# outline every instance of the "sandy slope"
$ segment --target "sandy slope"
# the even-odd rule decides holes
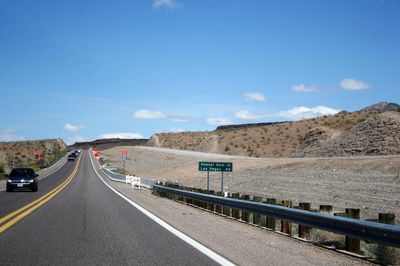
[[[127,170],[138,175],[149,177],[159,180],[177,181],[187,186],[206,188],[206,173],[198,171],[198,161],[228,161],[234,163],[234,172],[225,175],[225,185],[232,191],[267,197],[275,196],[279,200],[292,200],[296,203],[301,202],[311,202],[313,208],[318,208],[318,204],[332,204],[337,211],[342,211],[346,208],[361,208],[361,219],[377,218],[378,212],[396,212],[396,222],[400,224],[400,156],[348,157],[326,158],[255,158],[210,154],[205,153],[146,147],[117,147],[104,151],[103,156],[115,160],[115,165],[122,168],[119,150],[128,148],[130,157],[126,164]],[[220,190],[220,173],[212,173],[211,178],[211,189]]]

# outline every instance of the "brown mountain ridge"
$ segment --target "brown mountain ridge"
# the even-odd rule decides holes
[[[355,112],[349,112],[343,111],[338,114],[303,120],[274,123],[266,123],[235,125],[218,127],[215,131],[203,132],[158,133],[153,135],[148,142],[147,146],[163,147],[177,149],[256,157],[315,157],[378,155],[393,155],[400,154],[400,118],[399,105],[392,103],[382,102]]]

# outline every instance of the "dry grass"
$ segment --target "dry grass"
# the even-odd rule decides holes
[[[292,121],[284,123],[270,125],[218,130],[210,132],[191,132],[169,133],[161,133],[153,135],[149,145],[158,147],[162,147],[186,150],[220,153],[235,155],[257,157],[292,157],[296,156],[298,145],[307,133],[317,127],[323,127],[333,134],[340,134],[371,117],[379,114],[378,110],[363,111],[322,117],[298,121]]]
[[[6,142],[0,143],[0,172],[7,173],[14,167],[19,167],[23,166],[37,168],[37,159],[34,159],[33,152],[44,152],[45,156],[45,162],[49,162],[62,153],[66,150],[66,145],[62,140],[56,139],[51,140],[26,141],[16,142]]]

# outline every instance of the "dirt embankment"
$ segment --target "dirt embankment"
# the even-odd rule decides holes
[[[379,212],[392,212],[396,214],[396,222],[400,225],[400,156],[386,156],[315,158],[252,158],[155,148],[143,147],[118,147],[104,151],[103,156],[114,161],[116,166],[123,168],[119,152],[121,148],[129,150],[129,159],[126,163],[127,170],[140,176],[149,177],[159,180],[177,181],[184,185],[197,187],[206,188],[206,173],[198,171],[198,161],[226,161],[233,162],[233,172],[225,174],[224,184],[232,191],[249,194],[254,196],[275,197],[279,200],[292,200],[295,204],[301,202],[310,202],[313,208],[317,208],[321,204],[332,204],[335,210],[342,211],[346,208],[361,208],[361,219],[376,219]],[[211,189],[220,191],[220,173],[211,173]]]
[[[336,115],[291,122],[223,127],[211,132],[196,132],[160,133],[153,135],[147,145],[157,147],[235,155],[243,156],[272,158],[297,157],[322,157],[345,156],[380,155],[400,155],[400,112],[388,112],[382,113],[375,108],[351,113],[343,112]]]
[[[66,151],[66,144],[60,139],[50,139],[48,140],[25,141],[13,142],[6,142],[0,143],[0,173],[3,168],[5,173],[7,173],[14,167],[28,166],[31,167],[37,167],[38,156],[35,158],[33,152],[39,152],[42,159],[44,155],[44,162],[48,162],[58,157]]]

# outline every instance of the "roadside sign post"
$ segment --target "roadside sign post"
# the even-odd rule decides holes
[[[230,162],[199,162],[199,171],[207,171],[207,190],[209,190],[209,173],[210,171],[217,172],[221,172],[221,192],[225,191],[224,190],[224,186],[223,188],[224,182],[223,183],[224,176],[224,172],[232,172],[233,168],[233,164]]]
[[[209,190],[209,171],[207,171],[207,190]]]
[[[120,151],[121,155],[122,158],[121,159],[123,160],[123,164],[124,172],[126,172],[126,161],[128,157],[128,150],[122,150]]]
[[[224,172],[221,172],[221,192],[223,192],[224,185],[224,181],[223,183],[224,179]]]

